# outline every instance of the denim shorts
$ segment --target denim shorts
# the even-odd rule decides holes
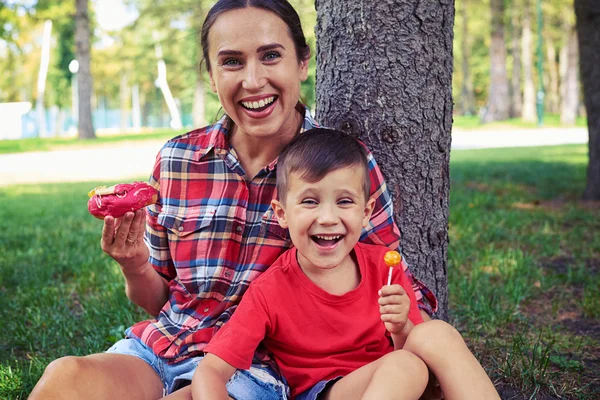
[[[198,363],[202,360],[203,356],[193,357],[174,363],[170,363],[154,354],[152,350],[147,347],[136,339],[121,339],[105,352],[109,353],[135,356],[145,361],[153,368],[160,378],[164,386],[163,395],[168,395],[190,383]],[[279,376],[273,369],[254,364],[249,370],[237,370],[227,384],[229,396],[236,400],[250,400],[254,399],[275,400],[287,400],[289,396],[289,389]]]
[[[339,377],[329,380],[320,381],[311,388],[307,390],[296,396],[296,400],[316,400],[320,399],[324,392],[328,389],[336,382],[342,378],[340,375]]]

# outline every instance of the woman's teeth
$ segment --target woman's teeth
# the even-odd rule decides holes
[[[271,97],[257,101],[251,102],[242,101],[241,103],[245,108],[252,109],[257,109],[262,108],[269,105],[274,102],[275,98],[275,96],[271,96]]]

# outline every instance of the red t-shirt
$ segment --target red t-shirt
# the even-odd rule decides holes
[[[361,280],[357,288],[341,296],[331,294],[318,287],[301,271],[296,258],[296,248],[292,248],[281,255],[273,265],[250,285],[235,313],[210,342],[205,351],[216,355],[238,369],[246,369],[250,367],[254,352],[261,341],[272,354],[290,387],[293,398],[321,381],[344,376],[392,351],[393,345],[380,316],[378,301],[378,292],[387,282],[389,267],[382,261],[389,248],[358,243],[354,249],[360,270]],[[392,282],[401,284],[411,300],[409,318],[415,325],[423,321],[419,312],[416,299],[410,282],[402,270],[394,268]]]

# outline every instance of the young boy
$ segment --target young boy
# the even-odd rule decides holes
[[[226,385],[236,370],[249,368],[256,349],[261,342],[272,355],[289,385],[293,399],[419,399],[428,383],[428,367],[436,374],[446,398],[498,399],[493,386],[460,337],[448,332],[448,325],[438,321],[423,323],[411,285],[401,269],[393,269],[392,285],[387,285],[388,269],[383,260],[387,247],[358,243],[362,230],[369,223],[374,201],[368,197],[370,185],[365,150],[359,142],[344,133],[326,129],[312,129],[295,138],[279,156],[277,179],[278,200],[271,203],[281,227],[288,229],[294,247],[282,255],[271,267],[252,283],[231,319],[223,326],[205,349],[206,357],[199,363],[192,382],[193,399],[228,399]],[[429,343],[440,337],[445,338],[438,345]],[[457,373],[452,369],[464,369]]]

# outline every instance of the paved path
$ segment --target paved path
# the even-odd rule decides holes
[[[112,181],[116,183],[138,178],[146,179],[151,172],[156,155],[164,141],[150,141],[148,142],[125,142],[109,146],[44,152],[35,152],[0,155],[0,186],[49,182]],[[587,143],[588,137],[587,128],[569,128],[568,129],[512,130],[466,131],[454,130],[452,136],[452,149],[462,149],[552,145],[578,143]]]

